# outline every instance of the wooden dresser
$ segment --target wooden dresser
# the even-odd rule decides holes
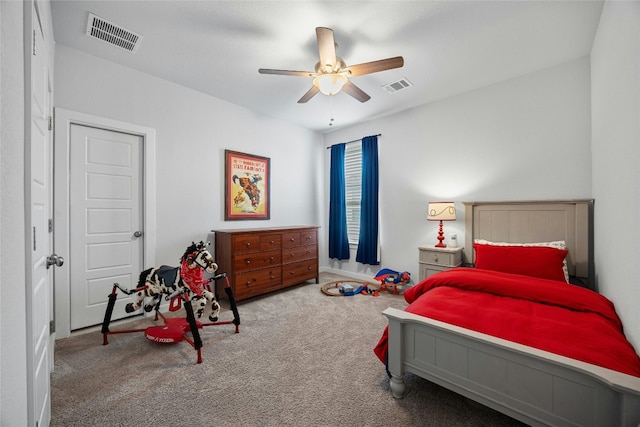
[[[219,266],[218,273],[226,272],[236,300],[242,300],[303,282],[313,278],[319,283],[317,226],[297,226],[291,227],[233,230],[212,230],[215,234],[215,246],[214,259]]]

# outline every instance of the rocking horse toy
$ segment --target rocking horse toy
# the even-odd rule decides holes
[[[107,335],[136,332],[144,332],[145,337],[152,341],[165,344],[186,341],[197,351],[197,363],[202,363],[201,348],[203,344],[198,330],[206,326],[235,324],[235,333],[239,333],[240,318],[232,291],[225,272],[204,280],[204,273],[214,273],[218,267],[207,248],[208,244],[201,241],[197,245],[194,241],[185,251],[179,267],[162,266],[145,270],[140,275],[137,289],[129,290],[114,282],[108,302],[102,327],[103,345],[108,345]],[[117,297],[117,289],[128,295],[134,295],[133,301],[125,306],[125,311],[130,314],[142,308],[147,312],[155,310],[155,322],[160,317],[165,325],[156,325],[141,329],[110,331],[109,326]],[[233,321],[218,321],[220,311],[220,307],[209,283],[225,278],[226,284],[225,289],[234,317]],[[169,318],[159,311],[163,295],[165,301],[170,301],[169,311],[178,311],[184,303],[187,318]],[[209,302],[211,310],[208,323],[203,323],[195,318],[201,319]],[[191,338],[186,334],[191,331]]]

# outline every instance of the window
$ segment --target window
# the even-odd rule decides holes
[[[357,245],[359,241],[361,203],[362,159],[362,146],[361,141],[347,144],[345,150],[345,180],[347,231],[349,244]]]

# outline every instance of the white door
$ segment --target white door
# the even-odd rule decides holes
[[[27,262],[30,267],[30,286],[27,294],[28,340],[28,408],[30,420],[35,426],[48,426],[51,418],[50,397],[50,377],[52,354],[50,335],[50,300],[52,281],[49,260],[55,260],[51,254],[52,242],[49,225],[52,188],[50,178],[52,155],[48,125],[50,113],[49,98],[49,74],[44,39],[37,13],[32,9],[32,38],[30,89],[31,95],[30,108],[30,142],[28,146],[30,163],[27,174],[29,178],[27,192],[30,205],[29,241],[30,251]]]
[[[71,326],[73,330],[102,323],[106,309],[107,299],[115,282],[130,289],[135,288],[143,263],[143,225],[142,158],[143,140],[141,136],[75,124],[71,124],[70,133],[69,207],[70,257]],[[112,320],[128,316],[123,308],[130,298],[119,292]]]

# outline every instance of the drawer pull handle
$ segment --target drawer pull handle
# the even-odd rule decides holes
[[[308,266],[308,270],[311,270],[313,268],[310,266]]]
[[[249,243],[248,241],[246,244],[247,247],[250,247],[251,245],[250,241]]]
[[[291,253],[290,256],[293,257],[295,256],[295,253]]]
[[[293,275],[295,274],[295,271],[291,271],[290,274]]]
[[[272,255],[272,257],[270,257],[270,261],[273,261],[275,259]]]
[[[434,257],[434,262],[438,263],[436,262],[438,262],[438,257],[436,254]]]
[[[290,241],[293,242],[295,241],[295,238],[291,237],[293,238],[290,238]]]
[[[271,275],[270,278],[271,279],[273,280],[275,277],[276,276]]]
[[[250,258],[249,260],[248,258],[245,262],[247,263],[245,264],[250,264],[251,262]]]
[[[274,244],[275,243],[273,239],[272,241],[271,239],[270,244]]]
[[[250,286],[251,285],[251,281],[249,279],[246,283],[246,286]]]

